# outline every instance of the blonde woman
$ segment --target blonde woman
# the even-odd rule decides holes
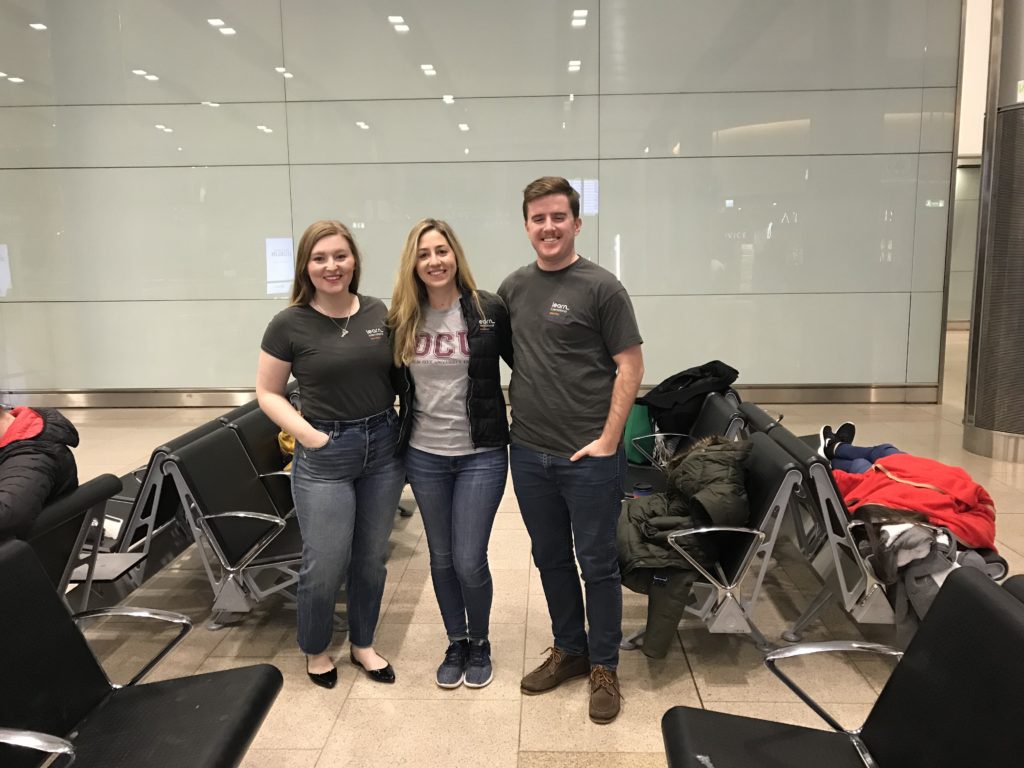
[[[487,558],[488,540],[507,476],[508,424],[499,371],[499,356],[511,364],[511,334],[507,311],[498,296],[477,290],[462,248],[452,228],[442,220],[425,219],[413,226],[404,247],[388,320],[393,335],[394,363],[402,367],[405,378],[403,401],[409,411],[401,421],[400,451],[405,451],[406,471],[423,518],[429,549],[432,581],[450,645],[436,674],[436,683],[443,688],[484,687],[493,677],[488,632],[493,589]]]
[[[333,689],[338,675],[329,653],[336,602],[341,584],[346,583],[351,661],[376,682],[393,683],[396,677],[390,664],[373,650],[373,642],[385,582],[387,546],[404,480],[404,467],[395,454],[398,432],[391,348],[386,331],[386,308],[382,300],[357,293],[362,262],[355,240],[343,223],[328,220],[315,222],[306,229],[298,245],[291,305],[272,319],[264,335],[259,356],[256,391],[260,406],[277,425],[297,439],[291,486],[304,546],[297,597],[298,644],[307,657],[307,672],[313,684]],[[290,374],[296,377],[302,394],[302,415],[294,410],[284,394]]]

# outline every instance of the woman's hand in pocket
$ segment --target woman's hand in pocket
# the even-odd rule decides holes
[[[317,430],[315,439],[307,444],[304,440],[302,444],[305,449],[314,451],[324,447],[330,440],[330,435]]]

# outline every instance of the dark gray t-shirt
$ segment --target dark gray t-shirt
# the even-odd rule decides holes
[[[581,257],[563,270],[546,272],[533,263],[508,275],[497,292],[510,312],[515,363],[509,388],[512,413],[511,442],[565,458],[600,436],[608,414],[616,372],[613,356],[642,342],[629,296],[617,278],[605,269]]]
[[[262,350],[274,357],[290,363],[301,392],[303,417],[315,420],[352,420],[368,417],[394,406],[395,393],[391,379],[392,355],[385,324],[387,308],[378,298],[360,295],[360,309],[348,320],[348,334],[342,337],[339,327],[345,327],[345,319],[332,320],[308,306],[291,306],[278,313],[267,326],[261,345]]]

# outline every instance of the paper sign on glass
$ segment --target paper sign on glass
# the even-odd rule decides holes
[[[291,238],[266,238],[266,255],[267,295],[285,295],[290,292],[294,271],[293,251]]]

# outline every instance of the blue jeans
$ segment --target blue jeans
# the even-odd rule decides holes
[[[347,583],[347,605],[350,642],[357,647],[372,646],[387,572],[385,564],[389,539],[404,481],[404,465],[394,454],[397,437],[397,416],[392,409],[359,421],[309,421],[315,428],[331,435],[327,445],[311,451],[297,444],[292,477],[292,492],[303,542],[302,562],[297,595],[298,645],[306,655],[323,653],[331,643],[336,598],[344,579]]]
[[[422,516],[429,549],[431,574],[435,593],[448,637],[451,642],[465,639],[484,640],[488,637],[493,588],[487,557],[488,543],[496,512],[506,484],[508,457],[505,448],[452,457],[433,454],[409,447],[406,457],[408,478]]]
[[[540,573],[551,620],[555,647],[570,654],[588,654],[592,666],[600,665],[613,669],[617,668],[619,643],[621,639],[622,596],[616,539],[616,529],[621,507],[621,490],[625,469],[625,455],[622,449],[609,457],[585,457],[576,462],[513,444],[509,452],[514,488],[524,521],[532,540],[533,559]],[[574,557],[574,547],[587,593],[585,607]],[[587,633],[583,617],[590,626]]]
[[[831,464],[834,469],[856,474],[867,472],[875,461],[886,456],[903,453],[890,444],[884,444],[868,447],[860,447],[845,443],[841,443],[836,446]]]

